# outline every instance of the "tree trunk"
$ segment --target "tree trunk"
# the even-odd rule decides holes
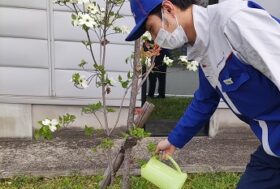
[[[139,64],[140,54],[140,41],[138,45],[136,41],[135,46],[134,69],[133,79],[132,84],[131,95],[129,113],[127,123],[128,128],[130,128],[134,124],[138,127],[142,128],[154,109],[154,105],[148,102],[145,102],[145,103],[141,109],[140,114],[136,117],[134,118],[135,107],[137,94],[138,88],[137,90],[138,84],[138,78],[135,77],[135,73],[140,74],[135,69],[138,62]],[[113,162],[113,174],[110,172],[109,166],[104,173],[104,178],[102,182],[100,183],[100,187],[101,189],[105,189],[110,184],[111,180],[111,176],[116,174],[116,173],[119,169],[125,160],[124,166],[122,186],[122,189],[128,189],[129,187],[129,174],[131,150],[137,143],[136,139],[128,138],[124,143],[121,148]],[[136,49],[139,48],[139,50]]]
[[[112,175],[114,175],[114,177],[116,173],[119,169],[122,164],[123,163],[125,150],[123,148],[123,146],[117,155],[113,162],[113,174],[110,171],[110,167],[108,166],[104,173],[103,177],[105,178],[101,181],[101,182],[99,186],[100,189],[106,189],[110,184],[112,179],[111,178]]]
[[[127,125],[127,129],[129,129],[133,127],[134,123],[134,115],[136,102],[138,90],[138,80],[140,74],[141,74],[136,68],[138,67],[136,66],[140,64],[140,51],[141,43],[140,39],[139,39],[135,41],[134,49],[135,55],[134,53],[133,70],[132,84],[130,102],[128,116]],[[131,154],[132,146],[125,151],[124,167],[122,183],[122,189],[129,189],[130,187],[129,178],[130,166],[131,158]]]
[[[128,138],[121,147],[121,148],[113,162],[113,174],[110,171],[109,165],[105,171],[103,176],[104,178],[101,182],[99,186],[100,186],[100,189],[105,189],[110,185],[111,181],[111,176],[114,175],[116,175],[117,172],[120,168],[125,158],[125,151],[130,148],[131,148],[137,144],[137,141],[134,140],[130,138]],[[141,128],[143,127],[147,119],[148,119],[152,112],[154,108],[154,105],[146,101],[142,108],[141,115],[140,113],[137,117],[136,116],[134,121],[135,125]]]

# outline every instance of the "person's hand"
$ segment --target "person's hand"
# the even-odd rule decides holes
[[[160,141],[157,146],[156,151],[157,155],[158,154],[162,152],[162,158],[166,160],[167,159],[167,155],[172,156],[176,149],[176,147],[169,142],[168,139],[167,139]]]

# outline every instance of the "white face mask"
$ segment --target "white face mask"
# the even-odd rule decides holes
[[[164,29],[164,26],[163,21],[162,22],[162,26],[155,39],[155,43],[157,43],[161,48],[170,49],[175,49],[181,47],[186,43],[188,42],[188,39],[181,25],[178,24],[178,21],[176,16],[175,16],[177,27],[172,33]],[[163,20],[164,20],[163,13],[162,14],[162,20]]]

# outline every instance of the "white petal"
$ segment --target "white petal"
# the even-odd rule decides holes
[[[56,119],[52,119],[51,121],[51,125],[57,125],[58,124],[58,120]]]
[[[86,80],[83,80],[80,84],[81,87],[83,88],[87,88],[88,86],[88,84]]]
[[[55,132],[57,129],[57,127],[52,125],[50,127],[49,125],[49,130],[50,128],[51,132]]]
[[[48,119],[46,119],[42,121],[42,124],[46,126],[50,125],[50,120]]]

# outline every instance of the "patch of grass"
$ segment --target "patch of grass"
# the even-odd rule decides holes
[[[0,189],[86,189],[98,189],[98,184],[102,177],[100,176],[80,176],[58,177],[50,179],[41,177],[34,177],[20,176],[12,179],[0,180]],[[202,173],[200,174],[188,174],[188,178],[183,188],[184,189],[235,189],[237,184],[241,174],[235,173]],[[157,189],[157,187],[140,177],[131,177],[131,189]],[[120,182],[121,180],[119,176],[116,180],[114,187],[113,185],[110,189],[121,189]]]
[[[83,188],[92,189],[97,189],[99,181],[102,179],[100,176],[81,176],[61,177],[51,178],[35,177],[19,176],[12,179],[6,180],[1,180],[0,183],[0,189],[85,189]]]
[[[235,189],[238,182],[240,178],[241,174],[239,173],[205,173],[201,174],[189,174],[188,180],[185,185],[183,189]]]
[[[158,120],[162,119],[169,120],[178,120],[183,114],[185,110],[190,103],[192,99],[191,97],[167,97],[163,99],[161,97],[160,99],[154,98],[155,99],[148,98],[147,101],[153,103],[155,106],[155,108],[150,118],[150,120]]]

